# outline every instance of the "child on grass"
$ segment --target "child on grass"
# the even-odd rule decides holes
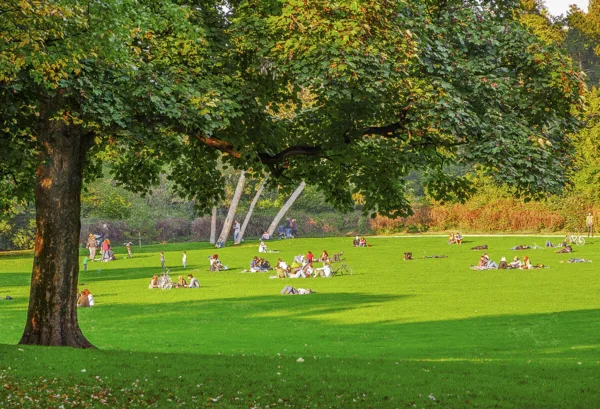
[[[161,265],[162,269],[165,269],[165,257],[164,252],[160,252],[160,257]]]
[[[87,271],[88,264],[89,260],[88,256],[86,256],[83,261],[83,266],[84,270],[82,271]]]

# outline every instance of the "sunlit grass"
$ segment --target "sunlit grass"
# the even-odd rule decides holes
[[[271,403],[293,406],[372,407],[428,406],[442,403],[446,407],[478,406],[525,407],[593,407],[598,395],[596,378],[600,377],[600,281],[597,274],[600,254],[594,239],[572,255],[593,259],[593,263],[561,264],[569,255],[554,254],[551,248],[516,252],[508,249],[517,244],[543,244],[547,238],[499,237],[467,237],[463,246],[448,246],[442,237],[372,239],[370,248],[352,248],[350,239],[299,239],[269,243],[281,252],[266,255],[273,265],[278,256],[290,261],[296,255],[311,250],[318,255],[324,248],[332,254],[343,250],[355,274],[327,279],[269,279],[269,274],[242,273],[257,252],[257,242],[216,250],[203,243],[182,243],[134,248],[134,259],[124,258],[125,250],[117,247],[117,262],[90,264],[89,271],[80,273],[80,282],[95,295],[96,307],[79,311],[79,322],[87,338],[100,349],[96,351],[16,347],[25,321],[32,254],[0,256],[0,295],[13,295],[14,301],[0,301],[0,375],[10,382],[33,385],[41,377],[72,377],[78,382],[97,375],[113,374],[106,386],[115,389],[142,376],[151,377],[142,388],[160,390],[165,382],[178,388],[169,402],[169,392],[154,392],[157,399],[137,400],[129,406],[173,405],[184,400],[203,379],[219,380],[219,385],[212,384],[206,394],[225,395],[211,406],[234,407]],[[470,251],[471,246],[488,243],[491,259],[528,254],[532,261],[550,266],[540,270],[471,271],[482,251]],[[148,290],[149,277],[160,272],[159,251],[164,251],[173,278],[191,272],[200,279],[201,289]],[[278,293],[286,285],[315,289],[318,293],[308,296],[282,296]],[[215,273],[208,272],[208,255],[217,252],[230,271]],[[188,252],[188,269],[181,268],[182,250]],[[417,260],[401,260],[405,251],[411,251]],[[446,254],[448,259],[423,259],[434,254]],[[275,390],[281,390],[286,399],[279,403]],[[81,373],[84,363],[98,369]],[[0,390],[0,407],[6,398],[8,392]],[[269,396],[257,401],[256,396],[270,390]],[[117,376],[112,365],[125,367]],[[240,390],[246,399],[233,399]]]

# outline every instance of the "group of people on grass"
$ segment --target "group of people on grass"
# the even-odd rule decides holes
[[[78,290],[77,295],[77,307],[90,307],[94,306],[95,303],[94,298],[90,291],[87,288],[80,293]]]
[[[101,257],[99,261],[106,262],[116,260],[113,250],[110,243],[110,241],[107,237],[106,239],[104,239],[100,245],[101,251]],[[96,261],[96,254],[98,246],[98,242],[94,234],[90,234],[86,243],[86,247],[89,251],[89,257],[88,261],[92,262]],[[86,267],[83,269],[86,270]]]
[[[173,284],[173,288],[199,288],[200,286],[199,280],[190,273],[187,275],[188,281],[185,280],[183,275],[179,275],[177,282]],[[149,284],[148,288],[151,289],[156,288],[160,288],[159,276],[155,274],[152,278]]]
[[[365,237],[358,238],[360,237],[356,235],[353,241],[353,246],[356,247],[368,247],[371,246],[367,244]]]
[[[312,251],[308,251],[306,255],[297,255],[291,265],[279,258],[275,267],[276,274],[269,278],[289,278],[328,277],[332,277],[333,271],[331,264],[333,260],[329,256],[328,252],[324,250],[319,258],[315,257]],[[321,262],[323,267],[314,267],[314,262]]]
[[[528,256],[524,256],[522,261],[518,256],[514,256],[513,260],[511,262],[507,262],[506,257],[502,257],[499,263],[494,262],[486,252],[480,258],[477,265],[472,265],[470,268],[474,270],[506,269],[533,269],[542,268],[545,266],[542,264],[537,264],[533,265],[530,260]]]
[[[462,244],[463,239],[462,235],[458,232],[454,233],[454,232],[449,233],[448,244]]]

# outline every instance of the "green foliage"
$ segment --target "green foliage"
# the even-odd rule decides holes
[[[301,180],[317,187],[334,207],[347,210],[354,208],[354,197],[362,197],[364,213],[405,214],[411,212],[405,178],[413,169],[441,176],[447,162],[461,162],[467,169],[478,164],[501,182],[511,184],[524,196],[558,191],[565,185],[564,169],[570,166],[571,145],[563,135],[576,129],[582,81],[558,49],[535,38],[512,16],[516,1],[491,2],[483,9],[477,1],[409,2],[358,1],[354,2],[253,0],[232,3],[224,10],[220,2],[184,3],[165,0],[92,2],[85,7],[67,0],[33,6],[13,0],[0,16],[2,30],[0,96],[3,100],[0,139],[11,155],[0,166],[4,200],[30,200],[36,153],[42,146],[45,130],[59,128],[85,141],[88,178],[98,174],[99,161],[109,164],[115,180],[134,192],[148,194],[166,171],[181,199],[194,200],[199,211],[207,211],[226,196],[221,171],[227,166],[274,173],[271,184],[289,189]],[[454,187],[466,193],[464,183],[439,180],[436,192],[452,194]],[[221,169],[218,151],[225,152]]]

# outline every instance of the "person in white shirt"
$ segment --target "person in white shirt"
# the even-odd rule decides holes
[[[187,286],[187,288],[199,288],[200,286],[199,280],[191,275],[193,274],[188,274],[188,277],[189,283]]]
[[[329,263],[325,263],[323,267],[314,269],[314,277],[316,278],[317,276],[330,277],[331,275],[331,267]]]
[[[187,256],[186,251],[183,252],[182,263],[184,269],[185,269],[187,265]]]
[[[267,247],[263,240],[262,242],[261,240],[258,251],[260,253],[266,253],[267,251]]]

